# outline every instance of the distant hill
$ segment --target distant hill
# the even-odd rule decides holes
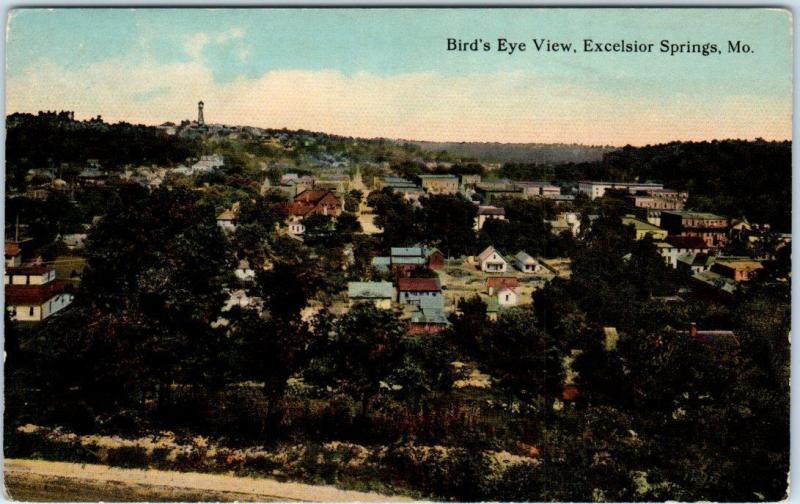
[[[600,161],[605,153],[617,149],[611,146],[590,146],[575,144],[506,143],[470,142],[450,142],[404,141],[404,143],[415,145],[426,151],[436,152],[445,151],[453,155],[485,162],[504,163],[540,163],[544,164],[573,162],[574,163]]]

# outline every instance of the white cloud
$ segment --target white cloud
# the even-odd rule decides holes
[[[183,48],[188,55],[194,59],[198,59],[202,54],[203,49],[207,46],[210,41],[209,35],[205,33],[196,33],[187,39],[184,43]]]
[[[243,30],[239,28],[234,28],[220,33],[215,36],[215,41],[218,43],[224,43],[230,40],[239,39],[243,38],[244,34]]]
[[[445,76],[435,73],[413,73],[385,76],[363,73],[347,75],[334,71],[278,70],[253,78],[240,77],[227,83],[216,83],[209,68],[199,58],[187,63],[166,64],[121,59],[111,60],[81,69],[69,68],[48,60],[32,66],[23,73],[7,78],[7,110],[32,112],[51,109],[68,109],[85,118],[100,114],[107,120],[154,124],[194,117],[197,100],[204,99],[207,122],[308,129],[355,136],[439,140],[475,140],[509,142],[569,142],[604,144],[639,144],[678,139],[738,137],[788,138],[791,130],[791,105],[751,96],[715,101],[702,96],[657,105],[643,97],[612,98],[577,82],[547,79],[523,72]],[[203,47],[209,39],[198,34],[190,48]]]

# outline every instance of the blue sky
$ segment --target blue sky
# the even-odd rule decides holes
[[[110,119],[152,123],[189,117],[198,98],[206,100],[209,119],[221,122],[339,130],[330,132],[368,136],[424,137],[433,140],[554,141],[621,144],[724,136],[789,138],[791,134],[792,52],[789,13],[780,10],[746,9],[49,9],[13,11],[7,47],[7,107],[9,112],[69,108],[82,118],[101,114]],[[531,38],[547,38],[581,45],[584,38],[606,41],[629,40],[712,42],[724,47],[728,40],[742,40],[753,46],[753,55],[560,54],[528,52],[519,54],[446,52],[446,38],[495,40],[500,37],[529,42]]]

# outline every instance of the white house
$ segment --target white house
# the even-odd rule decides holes
[[[239,207],[239,203],[235,202],[231,208],[225,210],[217,216],[217,223],[225,232],[234,232],[236,229],[238,221]]]
[[[507,307],[518,306],[520,298],[518,288],[508,287],[502,287],[497,293],[497,301],[501,307]]]
[[[508,262],[493,246],[489,246],[482,252],[476,258],[478,264],[481,271],[493,273],[503,273],[507,271],[508,267]]]
[[[295,236],[300,236],[304,234],[306,229],[302,222],[302,218],[298,216],[291,216],[286,219],[286,223],[288,230],[289,234]]]
[[[23,322],[40,322],[71,304],[73,296],[65,291],[66,282],[55,279],[55,269],[47,266],[34,264],[15,267],[7,267],[4,275],[6,308],[13,320]]]
[[[224,158],[216,153],[211,155],[203,155],[198,162],[192,165],[190,169],[192,174],[207,173],[214,171],[224,166]]]
[[[488,205],[480,205],[475,219],[474,229],[477,231],[481,229],[487,220],[505,220],[505,210],[499,207]]]
[[[245,260],[240,260],[238,264],[237,268],[234,273],[238,280],[245,281],[245,282],[254,280],[256,275],[254,270],[250,266],[249,261]]]
[[[541,264],[535,259],[524,251],[520,251],[514,256],[513,261],[516,268],[522,272],[532,274],[540,272],[542,268]]]

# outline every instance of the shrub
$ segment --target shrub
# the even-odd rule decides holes
[[[149,465],[150,459],[145,448],[137,446],[123,446],[108,450],[106,458],[106,463],[111,466],[115,466],[127,468],[144,468]]]

